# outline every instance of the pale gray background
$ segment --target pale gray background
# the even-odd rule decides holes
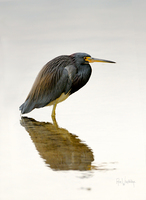
[[[37,200],[53,199],[58,200],[85,199],[124,199],[141,200],[146,199],[145,185],[146,175],[146,77],[146,14],[145,9],[146,5],[146,1],[142,0],[127,0],[129,1],[114,0],[110,1],[106,0],[76,0],[72,1],[62,0],[0,0],[0,89],[1,95],[0,102],[1,108],[0,131],[0,199],[11,199],[20,200],[33,199]],[[20,124],[20,114],[18,109],[25,99],[31,87],[36,76],[43,65],[51,59],[59,55],[66,54],[71,54],[75,52],[85,52],[90,54],[94,57],[117,61],[116,65],[112,64],[104,64],[96,63],[92,64],[93,74],[88,84],[78,92],[70,97],[64,102],[58,105],[57,110],[57,120],[60,126],[75,134],[92,149],[94,156],[93,166],[97,166],[106,162],[106,169],[117,168],[113,170],[102,171],[94,170],[82,172],[78,171],[52,171],[44,162],[40,157],[28,134]],[[32,111],[28,116],[40,121],[47,121],[51,122],[51,113],[52,107]],[[133,180],[136,184],[117,185],[117,179]]]

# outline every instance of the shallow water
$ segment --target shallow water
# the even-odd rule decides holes
[[[146,199],[145,189],[146,167],[146,113],[146,81],[145,77],[146,71],[145,51],[146,41],[146,35],[144,1],[127,1],[72,1],[36,1],[30,1],[0,1],[1,31],[0,60],[0,85],[1,97],[0,101],[1,109],[0,132],[0,199],[37,199],[64,199],[125,199]],[[76,52],[86,52],[95,57],[117,61],[117,64],[104,64],[96,63],[92,64],[92,75],[86,86],[57,106],[56,121],[52,121],[51,116],[52,107],[37,109],[26,115],[20,117],[19,107],[24,101],[30,89],[37,74],[44,64],[56,56],[64,54],[70,54]]]

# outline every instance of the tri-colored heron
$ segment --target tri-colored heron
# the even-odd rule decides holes
[[[21,113],[23,114],[28,113],[34,109],[43,107],[53,105],[52,116],[53,117],[55,117],[55,113],[56,105],[66,99],[72,94],[77,91],[85,85],[88,81],[91,75],[92,70],[90,65],[88,64],[90,63],[97,62],[116,63],[112,61],[93,58],[88,54],[84,53],[75,53],[71,55],[65,55],[59,56],[53,59],[46,64],[39,73],[35,81],[29,94],[25,101],[20,107]]]

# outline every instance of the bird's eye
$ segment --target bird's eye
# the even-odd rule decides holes
[[[89,57],[84,57],[84,60],[88,62],[89,62]]]

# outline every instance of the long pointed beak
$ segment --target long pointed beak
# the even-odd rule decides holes
[[[84,59],[90,63],[97,62],[112,63],[116,63],[117,62],[107,60],[94,58],[90,57],[87,57]]]

